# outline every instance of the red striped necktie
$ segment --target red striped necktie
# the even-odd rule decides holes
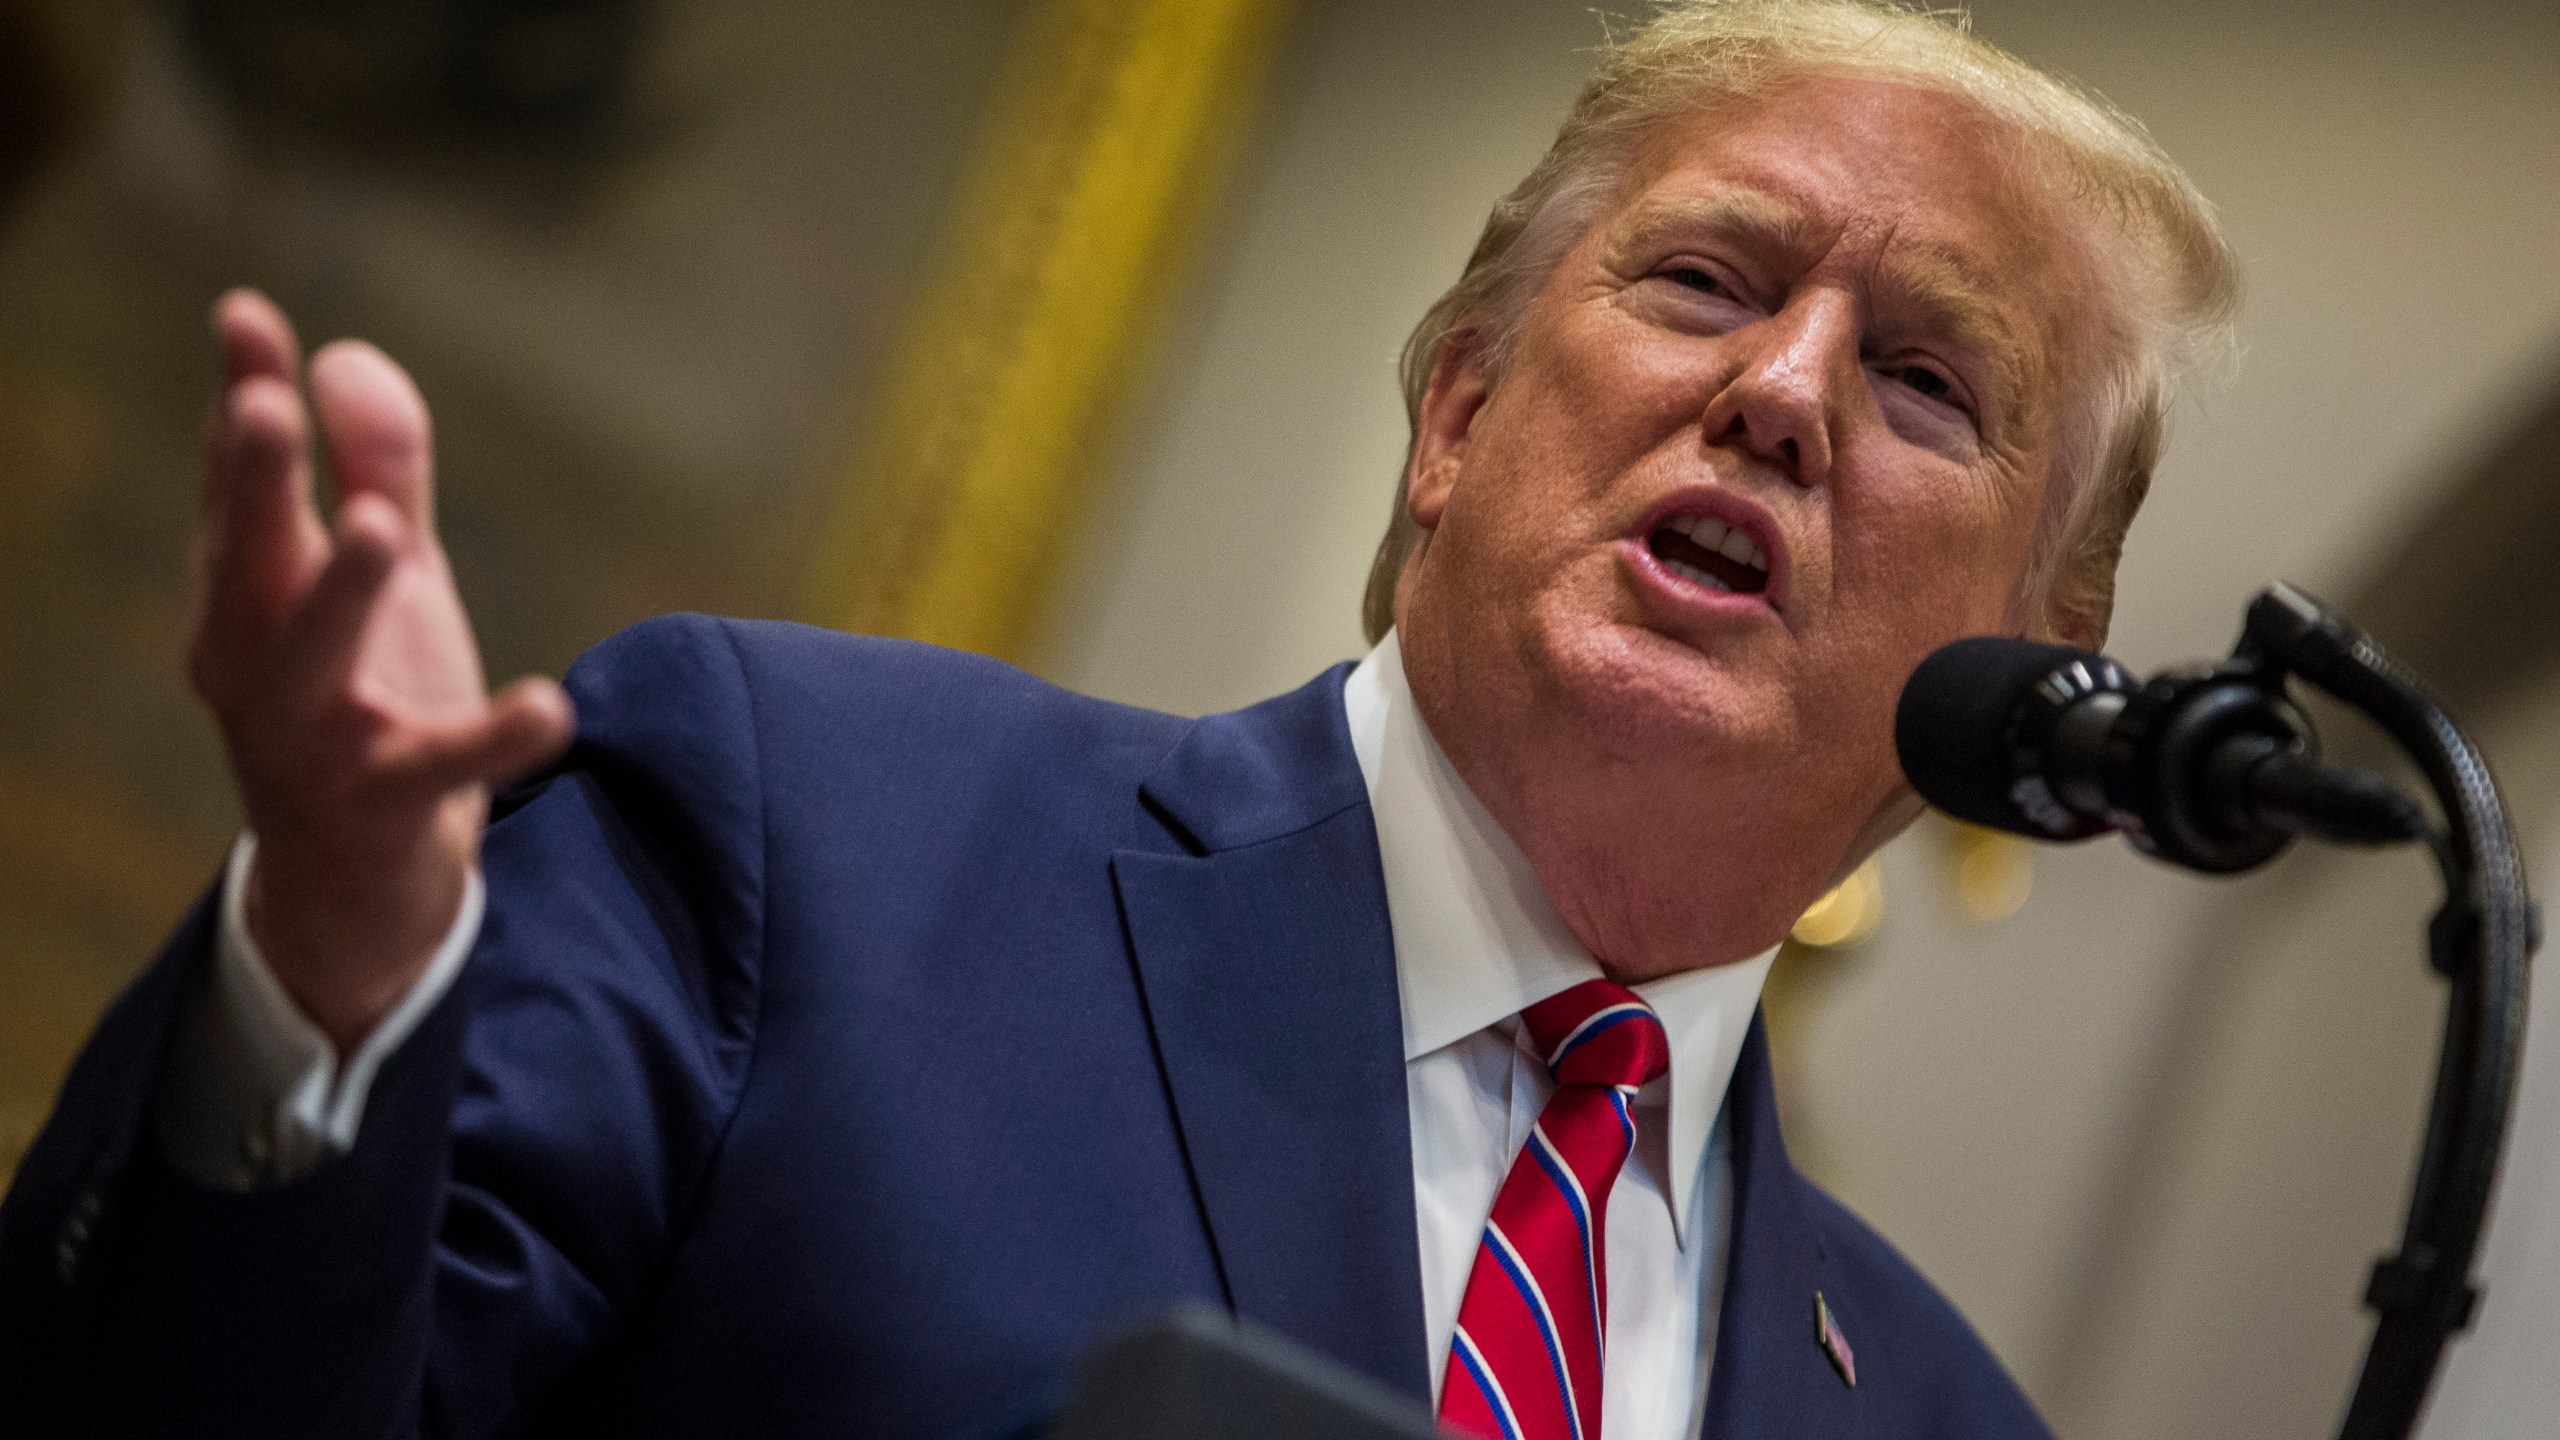
[[[1612,982],[1594,979],[1525,1009],[1521,1018],[1558,1086],[1497,1194],[1460,1308],[1438,1412],[1442,1426],[1491,1440],[1600,1440],[1606,1295],[1604,1227],[1609,1193],[1634,1144],[1636,1129],[1627,1104],[1636,1090],[1667,1070],[1670,1047],[1660,1021],[1636,994]]]

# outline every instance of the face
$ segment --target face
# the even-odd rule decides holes
[[[1580,937],[1613,969],[1640,976],[1751,954],[1774,942],[1847,861],[1912,813],[1890,745],[1891,716],[1902,681],[1934,646],[1966,634],[2038,628],[2019,591],[2053,482],[2058,404],[2092,352],[2097,288],[2078,236],[2044,188],[2019,177],[1999,124],[1959,99],[1884,82],[1813,78],[1667,126],[1641,153],[1619,204],[1590,228],[1535,296],[1498,376],[1464,340],[1445,352],[1426,399],[1409,484],[1410,513],[1426,532],[1399,590],[1398,625],[1418,703],[1460,772],[1525,850]]]

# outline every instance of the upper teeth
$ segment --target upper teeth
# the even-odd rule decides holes
[[[1745,533],[1709,516],[1675,516],[1667,522],[1669,528],[1685,535],[1702,548],[1765,573],[1768,567],[1766,557]]]

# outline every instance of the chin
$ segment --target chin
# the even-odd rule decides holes
[[[1683,754],[1696,759],[1718,750],[1731,759],[1767,747],[1768,698],[1731,661],[1714,657],[1638,623],[1581,616],[1561,616],[1539,636],[1541,687],[1550,706],[1567,720],[1582,739],[1615,758],[1630,761],[1657,760],[1665,754]]]

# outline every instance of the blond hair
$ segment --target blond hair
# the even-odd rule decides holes
[[[1765,93],[1787,80],[1818,75],[1877,79],[1957,95],[2005,122],[2090,225],[2114,298],[2112,355],[2084,385],[2061,437],[2061,483],[2047,507],[2024,593],[2043,596],[2055,631],[2102,639],[2112,610],[2115,566],[2164,444],[2171,397],[2184,375],[2227,354],[2240,289],[2237,263],[2210,204],[2131,116],[1972,35],[1963,13],[1914,9],[1888,0],[1672,0],[1640,27],[1608,41],[1601,61],[1539,165],[1494,207],[1459,280],[1426,311],[1401,353],[1400,378],[1415,433],[1430,377],[1452,339],[1466,335],[1493,376],[1508,358],[1532,295],[1626,185],[1641,141],[1667,120]],[[1396,584],[1421,532],[1409,516],[1401,476],[1389,527],[1373,563],[1363,604],[1364,627],[1373,643],[1392,625]]]

